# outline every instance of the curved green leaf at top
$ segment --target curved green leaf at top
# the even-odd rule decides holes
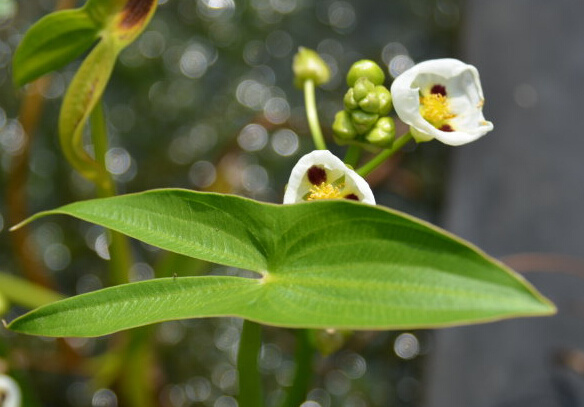
[[[62,67],[79,56],[99,39],[99,25],[82,9],[60,11],[49,14],[41,19],[28,30],[15,52],[13,60],[13,80],[19,87],[45,74]]]
[[[110,179],[105,174],[107,170],[88,154],[84,147],[83,131],[91,113],[101,98],[115,65],[117,54],[111,41],[103,38],[94,48],[83,62],[71,82],[65,94],[59,117],[59,138],[63,153],[72,166],[88,179],[94,182],[99,182]]]
[[[15,53],[13,60],[13,80],[18,86],[22,86],[43,75],[60,68],[72,61],[86,51],[100,38],[108,38],[116,44],[112,51],[114,60],[122,49],[133,41],[143,30],[148,23],[154,12],[157,4],[157,0],[89,0],[82,8],[58,11],[47,15],[34,24],[26,33]]]
[[[97,42],[80,67],[67,90],[61,109],[59,120],[59,134],[61,146],[68,161],[85,177],[97,183],[107,183],[106,170],[85,151],[82,133],[88,118],[102,96],[113,70],[118,54],[144,30],[155,12],[158,0],[89,0],[82,8],[55,12],[44,17],[30,28],[16,51],[13,62],[14,80],[18,85],[22,85],[70,62]]]
[[[83,140],[83,130],[91,113],[101,98],[109,80],[119,53],[128,45],[143,31],[155,12],[158,0],[89,0],[82,10],[103,26],[100,32],[101,40],[89,54],[83,62],[68,88],[64,98],[59,117],[59,136],[62,149],[69,162],[86,178],[96,183],[110,182],[105,169],[85,151]]]
[[[171,319],[217,316],[238,316],[269,325],[309,328],[375,329],[427,328],[490,321],[511,317],[553,314],[555,307],[520,276],[471,245],[438,228],[404,214],[378,206],[371,206],[349,201],[319,201],[290,205],[272,205],[234,196],[179,190],[155,190],[143,193],[75,203],[37,215],[31,219],[51,214],[66,214],[110,228],[167,250],[230,266],[248,269],[258,273],[258,279],[214,276],[156,280],[119,286],[72,298],[40,308],[14,321],[9,328],[27,333],[60,336],[88,336],[101,335],[136,326]]]

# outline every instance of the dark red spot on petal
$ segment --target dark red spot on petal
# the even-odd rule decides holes
[[[445,86],[438,84],[435,85],[434,84],[430,91],[432,95],[433,94],[439,94],[443,96],[447,96],[445,95],[447,94]]]
[[[324,169],[315,165],[314,165],[309,168],[307,172],[308,179],[312,185],[319,185],[326,181],[327,179],[326,173]]]
[[[450,125],[446,124],[444,124],[438,129],[445,132],[453,132],[454,130]]]
[[[359,201],[359,197],[355,194],[349,194],[344,197],[346,199]]]

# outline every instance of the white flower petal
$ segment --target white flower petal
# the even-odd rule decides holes
[[[17,407],[21,405],[21,394],[20,389],[16,381],[10,377],[5,375],[0,375],[0,395],[5,396],[0,401],[4,401],[3,402],[2,406],[11,407]]]
[[[461,145],[474,141],[493,129],[493,124],[485,120],[482,111],[482,107],[484,100],[478,72],[475,67],[454,59],[438,59],[423,62],[406,71],[396,78],[391,87],[391,91],[395,110],[402,121],[411,126],[411,132],[417,142],[428,141],[434,138],[446,144],[453,145]],[[432,87],[437,84],[443,85],[447,90],[447,98],[450,111],[457,116],[449,120],[455,131],[443,131],[437,128],[425,119],[420,112],[420,91],[427,94]]]
[[[360,201],[368,204],[375,205],[375,199],[371,190],[367,182],[353,170],[348,167],[337,157],[327,150],[316,150],[303,156],[293,168],[290,177],[284,196],[283,203],[287,204],[303,202],[305,196],[313,186],[308,179],[307,172],[311,167],[316,166],[324,168],[327,173],[327,181],[332,182],[344,176],[345,178],[345,189],[347,194],[354,193],[358,197]]]

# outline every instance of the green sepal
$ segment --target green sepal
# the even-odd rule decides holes
[[[369,143],[376,146],[384,148],[390,148],[395,140],[395,124],[393,119],[389,117],[381,117],[377,122],[373,128],[365,136],[365,140]]]
[[[350,113],[344,110],[337,112],[333,124],[332,129],[336,137],[345,140],[349,140],[354,139],[357,135],[357,131],[354,126],[351,117]]]
[[[378,119],[380,115],[372,113],[368,113],[361,110],[355,110],[350,113],[353,124],[359,135],[360,134],[364,134],[371,129]]]
[[[379,108],[378,112],[380,116],[387,116],[391,112],[392,108],[392,97],[390,91],[386,87],[382,85],[376,86],[374,91],[379,101]]]
[[[364,112],[379,114],[380,108],[380,101],[377,92],[373,90],[367,94],[364,98],[359,101],[359,106]]]
[[[349,88],[345,95],[343,99],[344,105],[347,110],[353,110],[358,108],[359,106],[358,102],[355,100],[354,95],[354,90],[353,88]]]
[[[356,82],[353,87],[353,96],[355,101],[359,102],[366,97],[369,93],[374,91],[375,85],[365,77],[360,77]]]

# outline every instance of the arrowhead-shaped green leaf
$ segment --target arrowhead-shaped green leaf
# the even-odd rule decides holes
[[[37,215],[31,219],[50,214],[67,214],[98,224],[171,251],[214,262],[258,272],[258,279],[214,276],[155,280],[114,287],[64,300],[38,309],[12,322],[9,327],[14,330],[32,334],[59,336],[96,336],[150,323],[172,319],[217,316],[238,316],[269,325],[312,328],[373,329],[427,328],[490,321],[513,317],[552,314],[556,308],[521,277],[469,244],[429,224],[389,209],[347,201],[319,201],[293,205],[277,205],[261,203],[239,197],[182,190],[156,190],[143,193],[76,203]]]

